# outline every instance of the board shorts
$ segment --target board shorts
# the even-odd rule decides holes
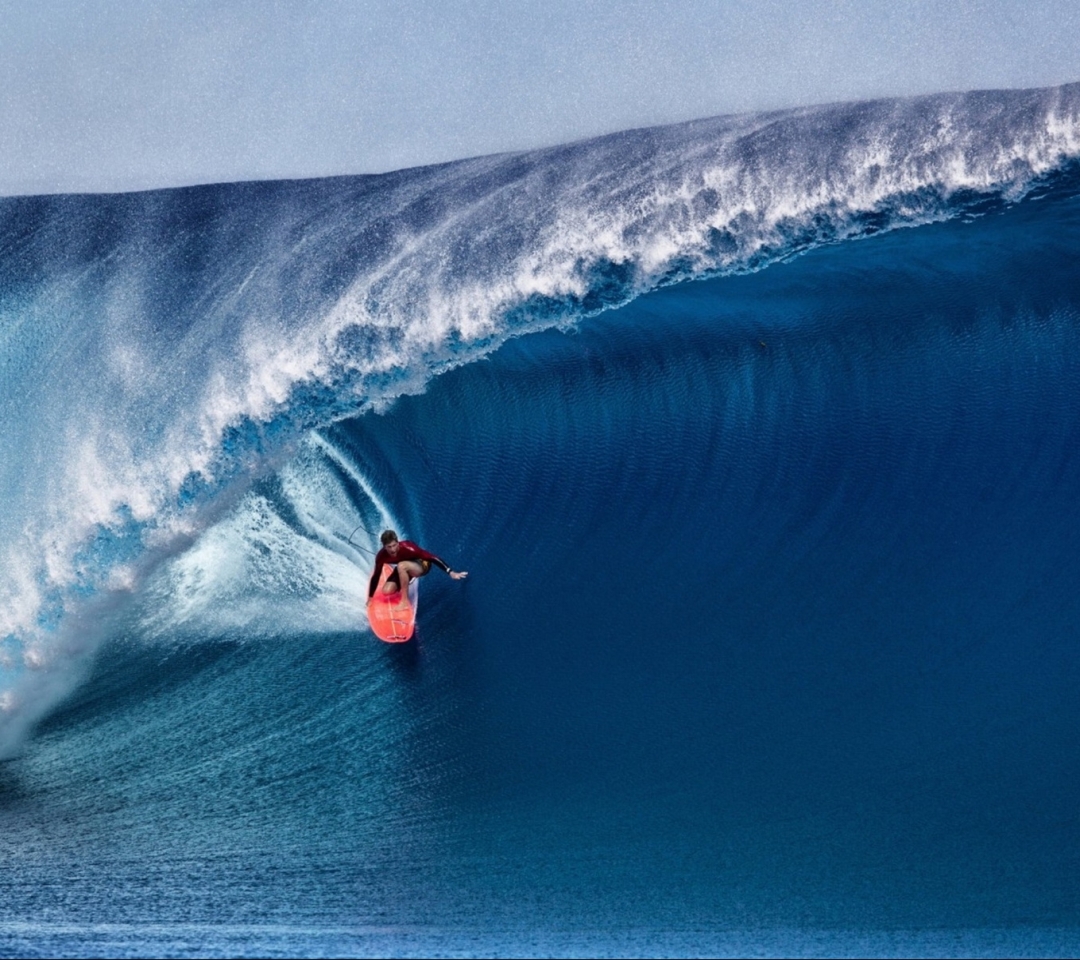
[[[425,575],[431,570],[431,561],[424,559],[408,561],[420,564],[422,569],[421,576]],[[397,564],[394,563],[392,572],[387,578],[387,582],[391,582],[400,587],[400,581],[398,578]]]

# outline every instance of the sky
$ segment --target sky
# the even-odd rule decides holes
[[[1080,0],[609,0],[33,0],[0,0],[0,195],[138,189],[222,181],[380,172],[470,156],[560,143],[623,129],[722,114],[844,100],[978,88],[1044,86],[1080,80]]]

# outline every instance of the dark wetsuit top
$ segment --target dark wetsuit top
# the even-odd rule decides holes
[[[373,597],[378,583],[383,564],[395,564],[403,560],[422,561],[427,561],[439,567],[449,574],[452,569],[442,559],[412,542],[405,540],[399,540],[397,557],[391,558],[385,547],[380,550],[375,557],[374,568],[369,584],[369,599]]]

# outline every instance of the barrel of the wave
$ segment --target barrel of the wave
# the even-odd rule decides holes
[[[376,591],[367,607],[369,620],[372,630],[378,638],[388,643],[400,643],[408,641],[413,635],[418,602],[418,580],[414,579],[410,581],[407,591],[398,590],[394,593],[384,594],[383,588],[394,567],[384,563]]]

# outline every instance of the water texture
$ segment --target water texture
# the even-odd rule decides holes
[[[968,93],[722,118],[380,176],[92,196],[0,199],[0,550],[0,954],[301,954],[1066,955],[1079,953],[1080,605],[1080,84],[1044,90]],[[389,524],[471,573],[466,583],[428,576],[416,642],[382,646],[364,626],[364,593],[378,529]]]

